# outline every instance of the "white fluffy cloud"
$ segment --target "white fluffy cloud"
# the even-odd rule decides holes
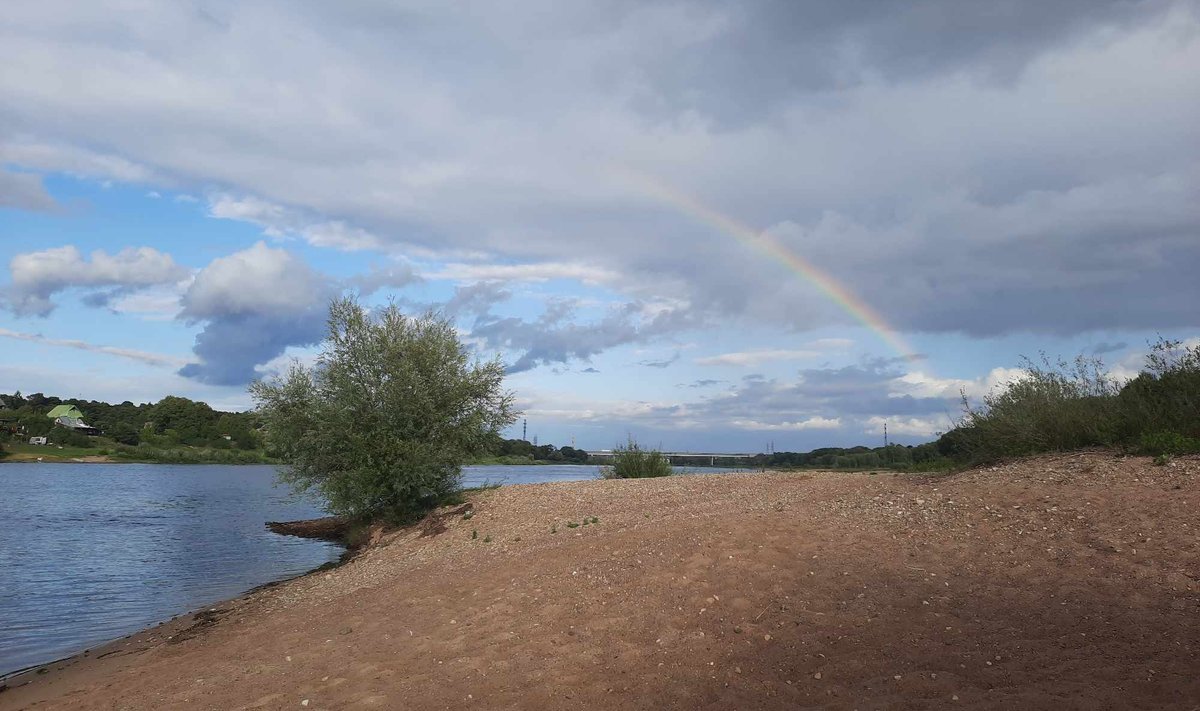
[[[275,313],[289,314],[309,308],[315,301],[324,300],[329,291],[328,279],[313,270],[295,255],[283,249],[271,248],[261,241],[245,250],[215,259],[197,274],[183,299],[183,318],[198,320],[248,313],[263,314]]]
[[[54,310],[53,294],[73,288],[89,290],[96,301],[102,304],[113,296],[148,287],[179,281],[187,276],[187,270],[175,263],[171,256],[150,247],[128,248],[113,255],[97,249],[86,259],[75,246],[68,246],[15,255],[10,262],[11,283],[7,294],[9,307],[19,315],[46,316]]]

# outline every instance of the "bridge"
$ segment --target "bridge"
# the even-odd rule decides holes
[[[754,453],[724,453],[702,452],[661,452],[671,465],[692,466],[746,466],[753,457],[758,455]],[[588,450],[589,462],[602,464],[611,460],[613,456],[613,450]]]

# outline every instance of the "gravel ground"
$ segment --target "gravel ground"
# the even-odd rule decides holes
[[[1079,708],[1200,708],[1200,458],[1184,458],[1165,466],[1103,452],[1035,458],[942,477],[823,473],[737,474],[511,486],[474,495],[470,502],[410,530],[376,534],[374,544],[345,565],[275,586],[9,682],[0,708],[572,708],[595,704],[618,708]]]

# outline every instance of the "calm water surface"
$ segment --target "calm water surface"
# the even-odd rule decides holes
[[[286,487],[276,486],[274,466],[8,463],[0,465],[0,674],[56,659],[139,630],[169,618],[239,594],[254,586],[299,574],[338,558],[342,550],[331,544],[269,533],[263,523],[324,516],[318,501],[294,498]],[[535,483],[595,479],[601,467],[574,465],[464,467],[464,485]],[[678,473],[712,472],[721,470],[675,467]]]
[[[180,613],[237,595],[257,585],[299,574],[339,557],[341,549],[328,543],[272,534],[264,528],[265,521],[313,518],[324,514],[314,501],[294,499],[287,488],[274,486],[275,467],[197,465],[0,463],[0,674],[58,658],[141,629]]]
[[[602,467],[598,465],[485,465],[463,467],[463,487],[473,487],[488,484],[517,484],[588,480],[598,478]],[[676,474],[708,474],[744,470],[733,468],[689,467],[677,466],[672,468]]]

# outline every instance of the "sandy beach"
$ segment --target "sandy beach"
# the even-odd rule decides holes
[[[414,528],[384,534],[345,565],[275,585],[5,682],[0,709],[53,709],[652,708],[1013,709],[1200,708],[1200,458],[1180,458],[1166,466],[1103,452],[1042,457],[941,477],[822,473],[737,474],[512,486],[473,495],[470,509],[447,511]]]

